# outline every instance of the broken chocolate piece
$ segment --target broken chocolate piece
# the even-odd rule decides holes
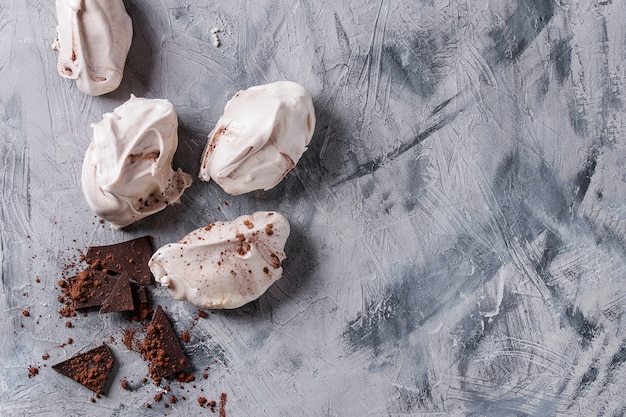
[[[143,284],[152,284],[152,276],[148,264],[154,250],[150,236],[145,236],[128,241],[106,246],[90,246],[87,251],[86,260],[92,267],[96,267],[113,270],[120,273],[124,271],[128,273],[130,279]]]
[[[129,311],[134,310],[133,295],[127,273],[123,272],[117,279],[117,283],[103,302],[99,313],[102,314],[114,312]]]
[[[147,335],[143,342],[139,346],[141,355],[151,363],[150,372],[151,376],[158,382],[162,378],[180,372],[190,367],[179,341],[162,307],[158,305],[148,328]]]
[[[131,283],[132,293],[133,291],[134,300],[135,304],[144,304],[148,303],[148,292],[145,286],[139,285],[140,284]]]
[[[107,297],[115,286],[117,278],[109,275],[103,271],[91,268],[88,268],[73,277],[69,278],[69,295],[73,302],[74,308],[78,310],[92,308],[101,306],[103,302]]]
[[[58,372],[73,379],[84,386],[97,394],[101,394],[115,362],[109,347],[105,344],[84,353],[79,354],[65,361],[51,367]]]

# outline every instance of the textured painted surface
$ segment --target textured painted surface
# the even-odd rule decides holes
[[[227,392],[229,416],[500,415],[618,416],[626,414],[626,207],[625,146],[626,10],[622,1],[519,0],[330,2],[287,1],[127,0],[135,32],[121,89],[101,98],[87,97],[55,73],[56,54],[50,48],[55,28],[54,5],[46,1],[4,0],[0,5],[0,247],[1,269],[0,416],[44,415],[142,416],[164,413],[142,407],[156,390],[149,382],[124,392],[118,385],[122,377],[141,379],[147,366],[119,343],[111,346],[121,364],[109,394],[91,405],[88,393],[46,367],[29,380],[26,369],[49,350],[52,364],[113,336],[119,342],[121,319],[91,315],[70,331],[58,317],[55,285],[66,262],[87,244],[106,244],[149,233],[160,246],[215,220],[227,220],[258,210],[279,210],[292,224],[284,276],[258,301],[237,311],[215,313],[195,326],[186,348],[196,369],[211,365],[209,379],[196,382],[213,398]],[[174,163],[186,172],[197,172],[203,146],[227,99],[242,88],[283,79],[300,82],[312,92],[318,121],[313,141],[297,167],[274,190],[235,197],[227,196],[213,183],[194,182],[181,202],[121,232],[102,226],[88,209],[80,189],[81,163],[92,133],[89,125],[133,94],[171,100],[179,113],[180,145]],[[177,322],[178,331],[188,327],[197,311],[189,305],[171,300],[163,289],[154,294]],[[192,400],[172,405],[167,415],[193,415],[201,409]],[[222,28],[220,49],[213,46],[212,27]],[[75,344],[59,348],[70,334]]]

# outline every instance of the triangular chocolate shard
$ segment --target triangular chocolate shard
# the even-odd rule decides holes
[[[71,358],[51,367],[56,371],[66,376],[71,378],[97,394],[101,394],[104,388],[115,361],[109,347],[105,344],[84,353],[78,354]]]
[[[87,268],[75,276],[69,278],[69,295],[73,302],[74,308],[78,310],[100,307],[102,303],[107,297],[115,286],[117,281],[117,277],[112,276],[103,271],[91,268]]]
[[[150,372],[151,376],[157,381],[163,377],[169,376],[184,370],[190,367],[177,336],[161,306],[157,306],[151,322],[148,328],[147,335],[140,347],[140,353],[151,363]]]
[[[128,273],[130,279],[145,284],[152,284],[152,276],[148,266],[148,262],[154,252],[152,241],[149,236],[144,236],[136,239],[111,245],[103,246],[90,246],[87,251],[86,260],[93,268],[100,268],[109,269],[120,273],[124,271]]]
[[[118,278],[115,286],[111,291],[108,296],[103,302],[99,313],[102,314],[114,312],[129,311],[134,310],[133,295],[130,283],[126,272],[123,272]]]

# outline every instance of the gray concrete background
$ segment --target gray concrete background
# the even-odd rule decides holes
[[[623,415],[626,411],[626,320],[626,196],[624,122],[626,37],[623,1],[568,0],[296,1],[126,0],[135,32],[121,88],[105,97],[87,97],[56,73],[54,1],[4,0],[0,4],[0,279],[0,416],[85,416],[211,415],[195,401],[201,395],[217,400],[222,391],[228,394],[228,416],[522,416]],[[142,381],[147,365],[121,344],[121,329],[129,325],[116,315],[77,317],[71,330],[59,316],[56,284],[66,266],[86,245],[109,244],[149,233],[157,246],[176,241],[195,228],[262,209],[279,210],[292,224],[284,275],[261,299],[237,311],[213,313],[194,327],[186,350],[198,374],[209,365],[209,377],[171,392],[188,398],[169,407],[144,407],[160,389]],[[196,177],[205,140],[228,99],[239,89],[284,79],[300,82],[312,93],[318,121],[313,141],[297,167],[275,189],[232,198],[213,183],[195,182],[176,205],[119,232],[101,224],[86,206],[80,187],[81,163],[91,137],[90,124],[134,95],[169,99],[178,111],[180,145],[173,164]],[[89,391],[50,369],[50,365],[110,339],[118,363],[108,395],[91,404]],[[197,308],[171,299],[163,288],[151,292],[182,332],[192,325]],[[222,28],[220,49],[213,46],[211,28]],[[28,365],[40,366],[39,375],[28,379]],[[131,380],[132,391],[121,390],[119,380]],[[75,343],[60,348],[69,336]]]

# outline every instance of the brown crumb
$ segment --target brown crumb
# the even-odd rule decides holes
[[[71,321],[67,321],[65,324],[65,327],[70,328],[74,327],[73,326],[72,322]]]
[[[28,369],[28,378],[34,377],[35,376],[39,373],[39,369],[38,368],[31,365]]]
[[[273,235],[273,225],[272,223],[268,223],[265,228],[265,231],[267,235]]]
[[[132,350],[133,339],[136,332],[136,329],[124,329],[123,334],[122,343],[126,346],[128,350]]]
[[[159,393],[154,396],[154,401],[156,402],[160,402],[162,400],[163,394],[161,393]]]
[[[73,343],[73,339],[71,337],[69,338],[68,338],[66,343],[68,344],[72,344]]]
[[[146,403],[145,406],[146,408],[150,409],[151,408],[151,404],[150,403]]]
[[[89,400],[90,402],[95,403],[96,401],[97,400],[93,397],[92,396]]]
[[[198,400],[198,402],[200,406],[204,406],[207,402],[207,399],[204,397],[199,397]]]
[[[201,376],[205,379],[208,379],[208,375],[209,377],[208,373],[205,373]]]
[[[42,360],[48,360],[50,357],[51,356],[47,353],[46,352],[43,356],[42,354]]]
[[[36,283],[40,283],[41,281],[39,277],[36,277],[35,280]]]
[[[226,409],[225,409],[227,401],[227,394],[223,392],[222,392],[220,396],[220,400],[219,413],[220,417],[226,417]]]
[[[255,228],[254,227],[254,225],[250,220],[246,219],[248,220],[244,220],[244,225],[249,229]]]
[[[30,314],[29,310],[23,310],[22,313],[23,316],[28,317],[30,316]]]
[[[173,404],[177,403],[178,402],[178,398],[174,395],[173,394],[170,398],[170,402]]]
[[[121,381],[121,385],[122,389],[127,390],[128,390],[129,386],[128,381],[125,379]]]
[[[68,285],[67,281],[63,280],[59,280],[57,283],[58,286],[62,288],[66,288]]]
[[[190,332],[187,330],[181,334],[181,339],[182,341],[187,343],[190,342],[191,338]]]
[[[201,310],[200,309],[197,313],[198,317],[202,318],[206,318],[208,315],[205,311]]]

